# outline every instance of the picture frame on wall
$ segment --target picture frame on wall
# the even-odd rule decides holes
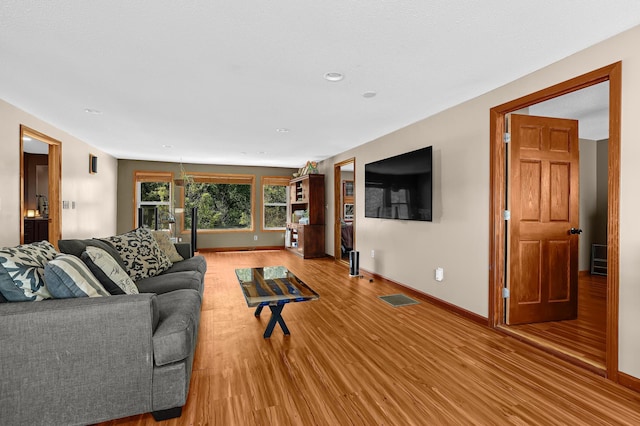
[[[343,216],[345,221],[348,221],[353,220],[354,216],[354,204],[352,203],[345,203],[344,206]]]
[[[348,197],[353,197],[354,195],[354,188],[353,181],[349,180],[345,180],[347,181],[343,181],[343,196]]]

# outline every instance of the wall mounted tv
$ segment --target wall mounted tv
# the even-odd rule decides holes
[[[424,148],[374,162],[365,164],[365,217],[405,220],[432,221],[432,146]]]

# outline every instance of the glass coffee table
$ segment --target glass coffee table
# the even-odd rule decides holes
[[[255,316],[260,316],[264,306],[269,306],[271,313],[271,317],[264,333],[264,338],[270,338],[276,324],[279,324],[285,335],[289,335],[290,333],[281,314],[285,304],[292,302],[301,302],[319,299],[319,295],[291,272],[283,266],[273,266],[269,267],[236,269],[235,271],[248,306],[256,307]]]

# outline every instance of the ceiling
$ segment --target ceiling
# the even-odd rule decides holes
[[[603,82],[574,92],[533,105],[528,108],[528,114],[533,115],[551,117],[576,119],[579,120],[579,137],[584,139],[597,140],[609,139],[609,82]]]
[[[320,160],[362,144],[489,91],[623,31],[640,24],[640,3],[636,0],[599,1],[591,0],[380,1],[308,0],[243,1],[107,0],[58,0],[51,2],[31,0],[2,0],[0,8],[0,98],[119,158],[202,163],[300,167],[308,160]],[[343,81],[331,82],[323,77],[331,72],[344,74]]]

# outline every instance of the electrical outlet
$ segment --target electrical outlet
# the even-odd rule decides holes
[[[444,277],[444,272],[443,268],[439,267],[438,266],[435,270],[435,280],[441,282],[439,281],[443,281]]]
[[[253,237],[254,241],[256,241],[258,240],[258,235],[254,235],[254,239]]]
[[[371,250],[371,258],[375,258],[375,250]]]

